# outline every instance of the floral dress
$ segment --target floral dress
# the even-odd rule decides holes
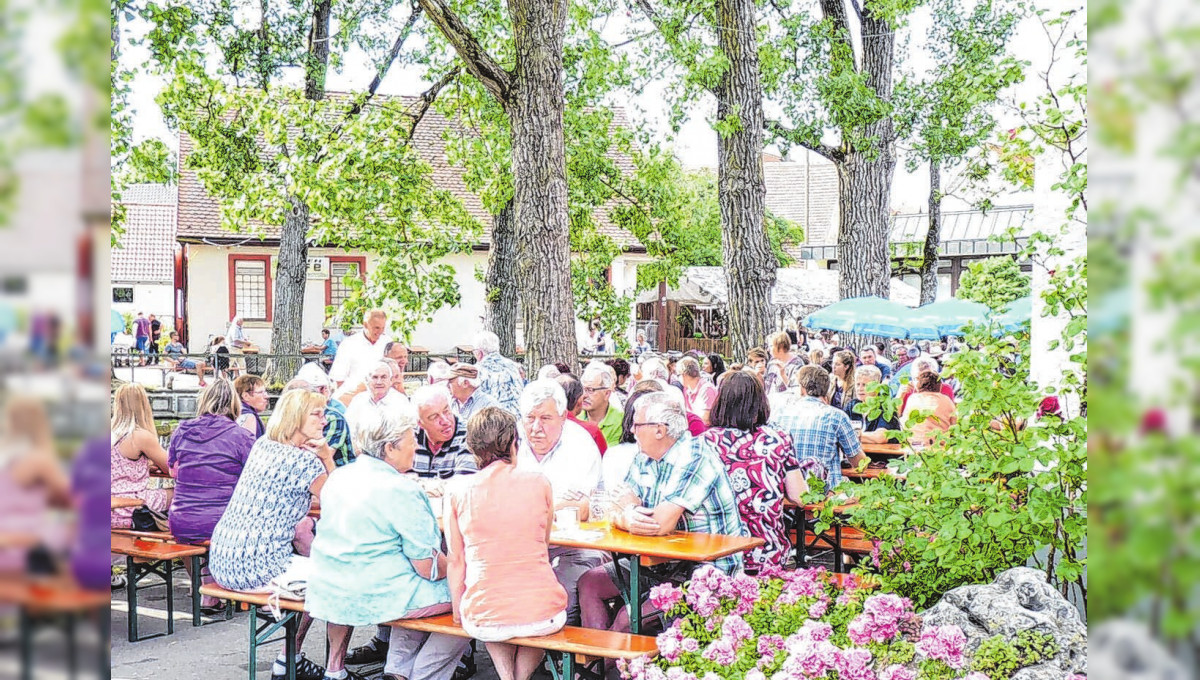
[[[124,496],[143,499],[146,507],[161,512],[168,511],[169,499],[166,489],[158,488],[152,489],[148,488],[150,459],[143,455],[133,461],[122,454],[119,450],[126,437],[122,437],[110,445],[110,493],[114,496]],[[112,528],[130,528],[132,524],[132,515],[135,508],[118,508],[111,510],[110,520]]]
[[[783,512],[783,502],[786,496],[784,482],[787,473],[800,467],[790,435],[765,425],[752,433],[733,428],[711,428],[701,436],[723,462],[736,497],[738,510],[751,535],[763,539],[764,544],[744,554],[744,568],[749,573],[756,573],[768,566],[784,567],[791,549]]]

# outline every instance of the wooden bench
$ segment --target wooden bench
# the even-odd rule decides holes
[[[94,614],[100,629],[99,677],[105,677],[110,671],[109,647],[108,643],[110,616],[107,610],[111,600],[111,591],[82,589],[73,579],[58,577],[38,579],[19,574],[4,574],[0,581],[0,602],[20,606],[20,679],[31,680],[33,676],[33,638],[37,627],[47,625],[62,626],[66,639],[66,650],[69,677],[76,678],[78,649],[76,643],[75,628],[78,617]]]
[[[174,630],[174,559],[190,560],[193,626],[205,625],[202,618],[200,589],[200,575],[208,550],[207,545],[192,545],[176,543],[168,532],[141,532],[124,529],[111,529],[111,553],[125,556],[127,572],[128,638],[131,643],[163,635],[173,634]],[[164,579],[166,589],[167,611],[166,632],[142,637],[138,635],[137,597],[139,583],[151,574],[157,574]],[[232,618],[232,608],[227,606],[225,619]]]
[[[658,654],[655,636],[636,635],[568,626],[549,636],[515,638],[507,642],[516,645],[544,650],[550,655],[553,669],[560,680],[573,680],[576,674],[592,675],[575,666],[578,659],[584,663],[598,659],[629,659]],[[276,640],[267,639],[280,628],[284,628],[285,654],[290,664],[295,662],[295,631],[305,604],[301,601],[281,599],[277,602],[283,618],[278,621],[268,621],[260,625],[261,609],[266,607],[269,597],[266,593],[251,593],[227,590],[213,584],[206,584],[199,589],[202,594],[250,605],[253,615],[250,619],[251,641],[249,660],[250,676],[252,680],[257,662],[257,647]],[[402,619],[383,624],[421,632],[436,633],[465,638],[472,638],[460,625],[454,623],[451,615],[446,615],[417,619]]]
[[[559,680],[572,680],[577,673],[583,674],[583,666],[597,659],[632,659],[657,654],[656,637],[571,626],[567,626],[557,632],[546,636],[514,638],[506,642],[513,645],[544,650],[550,656],[552,667]],[[416,619],[402,619],[390,622],[385,625],[423,632],[436,633],[467,638],[472,638],[461,626],[453,621],[452,614]]]

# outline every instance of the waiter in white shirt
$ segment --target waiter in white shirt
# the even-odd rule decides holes
[[[333,396],[339,398],[351,392],[360,391],[364,386],[364,382],[371,369],[383,356],[385,346],[393,339],[384,332],[387,325],[387,315],[382,309],[374,309],[367,312],[364,318],[362,331],[349,336],[339,344],[329,375],[338,387]]]

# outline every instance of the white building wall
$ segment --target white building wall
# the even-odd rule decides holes
[[[225,333],[232,314],[229,303],[229,254],[274,254],[275,248],[240,246],[236,248],[190,244],[187,251],[188,283],[188,315],[190,338],[194,349],[204,346],[212,335]],[[445,259],[454,267],[461,297],[458,305],[445,307],[436,312],[431,321],[418,325],[411,339],[411,344],[423,347],[435,354],[452,353],[457,345],[471,345],[475,333],[482,328],[485,309],[485,285],[476,278],[476,271],[486,269],[487,252],[474,251],[468,254],[451,255]],[[309,280],[306,287],[302,337],[306,340],[318,341],[324,318],[325,292],[323,280]],[[613,285],[619,293],[632,294],[636,283],[636,269],[639,263],[649,261],[645,255],[622,255],[613,262]],[[251,341],[269,350],[271,329],[269,323],[247,321],[244,326]],[[311,249],[310,257],[349,254],[344,251],[328,249]],[[377,257],[367,254],[367,273],[372,272]],[[581,338],[586,336],[586,324],[577,320],[576,326]]]
[[[174,299],[174,287],[170,284],[160,283],[154,284],[127,282],[112,282],[109,288],[109,295],[108,299],[111,303],[111,308],[120,313],[131,313],[135,315],[139,310],[147,314],[154,314],[161,319],[169,319],[174,317],[175,310]],[[133,287],[133,303],[120,303],[112,302],[112,290],[118,288]]]

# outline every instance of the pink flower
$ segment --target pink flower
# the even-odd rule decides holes
[[[975,671],[964,676],[962,680],[990,680],[990,677],[981,672]],[[1067,678],[1070,680],[1082,679],[1084,676],[1074,675]]]
[[[782,668],[790,674],[811,678],[819,678],[835,667],[840,651],[837,647],[827,640],[815,640],[807,639],[790,640],[788,646],[790,655]]]
[[[827,640],[831,637],[833,629],[831,625],[824,622],[809,620],[804,623],[796,632],[787,639],[786,644],[787,648],[791,650],[794,643],[810,641],[814,642]]]
[[[733,640],[735,646],[746,640],[750,639],[754,637],[754,632],[750,625],[740,616],[735,614],[731,614],[725,618],[722,624],[722,635]]]
[[[754,668],[747,672],[745,676],[745,680],[767,680],[765,675],[759,668]]]
[[[917,680],[917,671],[898,664],[894,664],[881,671],[878,675],[878,680]],[[968,680],[976,680],[968,677]]]
[[[712,642],[702,653],[702,657],[720,665],[727,666],[733,664],[736,660],[737,643],[731,639],[723,636]]]
[[[686,671],[681,667],[677,666],[674,666],[666,670],[666,680],[698,680],[694,674]]]
[[[682,646],[683,634],[680,629],[672,626],[657,636],[656,641],[660,655],[669,662],[673,662],[677,661],[683,651]]]
[[[666,613],[679,602],[683,599],[683,590],[670,583],[664,583],[659,585],[652,587],[649,594],[649,601],[656,608]]]
[[[835,664],[839,680],[877,680],[872,667],[872,654],[868,649],[851,648],[842,651],[837,657]]]
[[[783,649],[785,642],[782,636],[771,634],[767,634],[760,637],[757,644],[757,651],[760,656],[765,657],[773,657],[776,652]]]
[[[912,571],[912,567],[910,562],[908,561],[904,561],[902,565],[904,571],[906,572],[910,572]]]
[[[699,641],[694,638],[688,637],[684,637],[681,644],[682,650],[687,653],[695,653],[699,651]]]
[[[916,645],[917,652],[931,659],[940,660],[955,669],[962,668],[965,664],[964,652],[967,640],[961,629],[957,626],[932,626],[922,631],[920,639]]]
[[[811,605],[808,609],[808,616],[814,619],[818,619],[825,615],[829,603],[828,599],[822,598]]]

